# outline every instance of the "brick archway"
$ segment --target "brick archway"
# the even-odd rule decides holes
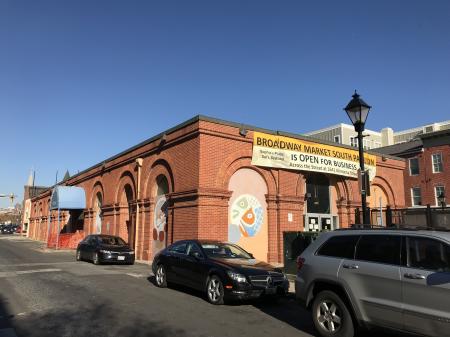
[[[152,164],[145,180],[144,189],[144,194],[145,198],[150,198],[148,199],[154,198],[156,194],[155,189],[156,178],[161,175],[165,176],[168,182],[169,188],[169,193],[173,193],[175,189],[174,187],[175,183],[174,181],[174,177],[171,166],[166,160],[162,159],[158,159]]]
[[[89,208],[90,227],[89,232],[92,233],[100,233],[103,231],[102,226],[102,207],[104,203],[105,196],[103,186],[100,180],[97,180],[94,184],[91,193]]]
[[[134,247],[136,228],[135,229],[136,221],[135,207],[136,197],[136,188],[134,176],[130,171],[126,170],[121,175],[118,186],[116,190],[116,195],[115,199],[116,203],[116,213],[118,210],[118,224],[116,224],[116,234],[126,240],[131,247]]]
[[[175,182],[172,167],[169,162],[161,158],[159,158],[152,163],[147,171],[147,176],[144,181],[144,189],[143,194],[144,198],[144,211],[142,219],[142,224],[145,238],[142,243],[142,255],[144,259],[153,256],[167,245],[169,238],[169,228],[173,229],[173,218],[171,213],[167,209],[168,205],[171,205],[170,194],[174,192],[175,188]],[[159,207],[159,199],[157,195],[158,180],[161,177],[167,181],[167,192],[165,197],[164,212]],[[160,227],[155,225],[155,211],[163,212],[165,221],[165,225]]]
[[[381,176],[376,176],[373,181],[371,185],[379,187],[385,194],[387,198],[387,201],[389,206],[393,206],[394,208],[397,206],[396,203],[395,195],[390,185],[385,178],[379,177]]]
[[[268,188],[268,195],[277,195],[277,185],[276,180],[273,174],[270,170],[261,168],[253,165],[251,163],[252,154],[251,150],[240,150],[228,156],[226,160],[224,160],[216,176],[215,183],[216,186],[224,190],[228,190],[228,184],[231,177],[235,172],[241,168],[248,168],[254,170],[262,176],[265,181]]]

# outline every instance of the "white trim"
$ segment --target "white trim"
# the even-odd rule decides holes
[[[422,197],[421,188],[417,186],[413,186],[415,187],[411,187],[411,203],[412,207],[418,207],[423,206],[422,203]],[[420,193],[420,204],[416,205],[415,205],[414,201],[414,197],[413,190],[415,189],[419,189]]]
[[[333,136],[333,142],[338,144],[341,144],[341,135],[337,135]],[[338,140],[336,143],[336,137]]]
[[[444,193],[445,196],[445,186],[443,185],[437,185],[435,186],[434,187],[435,203],[436,207],[440,207],[438,200],[437,189],[439,187],[440,187],[443,189]]]
[[[357,136],[349,136],[349,146],[358,148],[359,146],[359,140]],[[355,145],[352,145],[352,139],[356,140],[355,141]]]
[[[438,153],[433,153],[431,154],[432,164],[432,172],[435,173],[442,173],[444,168],[443,157],[441,152],[436,152]],[[435,171],[434,165],[435,167],[434,159],[434,155],[438,155],[440,156],[440,160],[442,168],[443,169],[439,171]]]

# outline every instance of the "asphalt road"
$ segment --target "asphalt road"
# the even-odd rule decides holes
[[[218,336],[261,337],[267,336],[298,337],[315,335],[310,315],[297,304],[291,296],[275,304],[262,301],[254,301],[221,306],[210,305],[204,298],[203,294],[180,287],[163,289],[157,288],[153,283],[149,265],[137,264],[132,266],[94,265],[88,262],[76,262],[74,252],[60,251],[46,251],[41,248],[41,244],[16,236],[0,236],[0,337],[90,336],[121,336],[126,337],[151,336],[160,337],[171,336],[214,337]]]

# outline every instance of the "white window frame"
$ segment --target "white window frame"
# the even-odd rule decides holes
[[[438,188],[442,188],[442,189],[444,193],[445,196],[445,187],[442,183],[442,185],[436,185],[434,188],[435,200],[435,204],[437,207],[441,207],[440,206],[438,199]]]
[[[340,144],[341,143],[341,139],[340,135],[335,135],[334,138],[333,137],[335,143],[339,143]]]
[[[350,136],[349,141],[350,146],[354,147],[358,147],[359,145],[359,141],[357,137],[354,137]]]
[[[439,173],[443,172],[443,164],[442,153],[433,153],[432,156],[432,172],[435,173]],[[440,162],[442,170],[438,171],[435,170],[435,156],[439,156],[440,158]]]
[[[417,186],[416,187],[412,187],[411,190],[411,205],[414,207],[421,207],[422,205],[422,199],[421,188]],[[414,189],[418,189],[420,193],[420,204],[415,204],[414,199]]]
[[[420,174],[420,170],[419,159],[418,157],[412,157],[414,158],[409,158],[408,162],[409,168],[409,175],[412,176],[418,176]],[[412,174],[411,169],[411,160],[412,160],[415,159],[417,160],[418,168],[419,173],[415,174]]]

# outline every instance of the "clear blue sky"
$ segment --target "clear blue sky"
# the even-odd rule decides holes
[[[73,174],[200,113],[214,117],[268,128],[300,133],[347,121],[343,108],[350,99],[355,88],[373,108],[366,127],[377,130],[387,126],[399,130],[450,118],[450,1],[264,1],[260,0],[148,1],[75,0],[71,1],[0,0],[0,116],[1,130],[0,193],[14,192],[22,199],[23,187],[32,166],[36,169],[36,184],[53,185],[57,169],[61,178],[67,168]],[[2,200],[0,206],[8,206],[7,200]]]

